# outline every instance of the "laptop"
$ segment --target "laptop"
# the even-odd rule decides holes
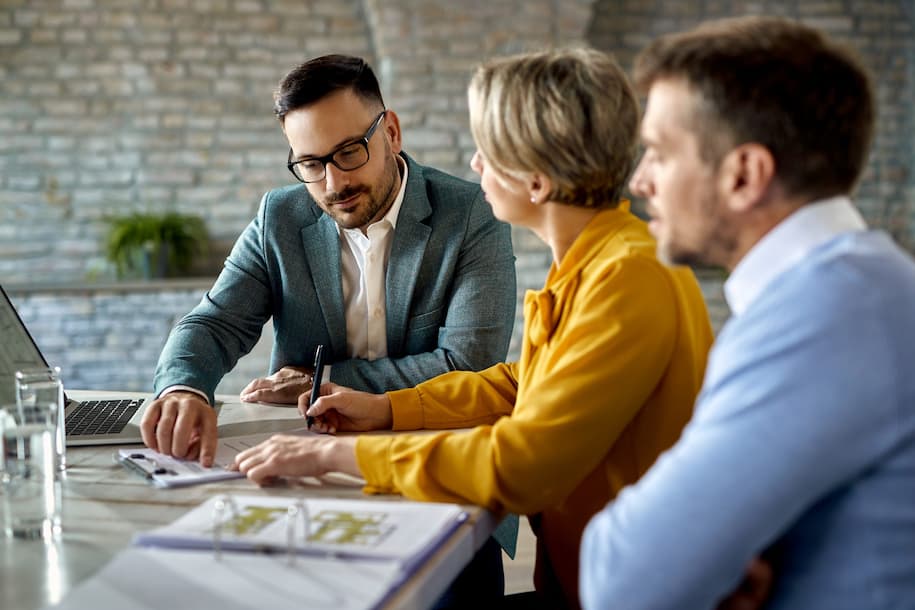
[[[144,402],[151,401],[151,395],[138,393],[104,392],[104,396],[92,397],[90,392],[79,392],[84,399],[80,401],[73,400],[65,395],[66,446],[98,445],[142,443],[139,425]],[[16,403],[15,371],[30,368],[45,368],[49,366],[10,300],[4,289],[0,286],[0,382],[0,404]]]

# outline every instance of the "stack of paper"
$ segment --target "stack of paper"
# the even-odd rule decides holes
[[[261,496],[213,497],[169,525],[136,536],[135,545],[116,556],[104,569],[65,598],[59,609],[136,610],[175,606],[229,610],[247,608],[367,609],[380,607],[430,554],[468,517],[458,505],[375,500],[303,499]]]
[[[169,525],[137,535],[134,542],[139,545],[191,549],[212,549],[216,538],[221,549],[241,551],[266,550],[277,552],[293,551],[300,554],[366,559],[393,559],[410,571],[430,553],[466,519],[466,514],[458,505],[412,502],[318,498],[298,499],[286,497],[251,496],[235,496],[228,502],[222,497],[213,497]],[[290,507],[297,510],[292,527],[294,537],[290,539]],[[220,512],[215,508],[221,501],[225,506]],[[304,531],[306,521],[308,526],[307,538]]]

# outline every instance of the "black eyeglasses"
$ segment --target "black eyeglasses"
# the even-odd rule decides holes
[[[386,114],[384,109],[375,119],[372,124],[361,139],[344,144],[326,156],[320,157],[311,157],[297,161],[292,160],[293,151],[290,149],[287,161],[287,168],[298,180],[304,183],[311,183],[323,180],[326,175],[326,164],[331,163],[342,171],[352,171],[365,165],[370,159],[368,143]]]

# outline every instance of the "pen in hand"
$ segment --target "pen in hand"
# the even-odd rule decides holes
[[[323,368],[323,343],[317,346],[315,355],[314,370],[309,406],[313,405],[318,399],[320,395],[320,386],[322,382]],[[309,430],[314,423],[314,416],[306,416],[306,425]]]

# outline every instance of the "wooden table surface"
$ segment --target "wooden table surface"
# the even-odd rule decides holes
[[[134,534],[170,523],[208,498],[223,493],[302,497],[367,498],[356,483],[305,479],[280,487],[260,488],[245,479],[174,489],[157,489],[113,460],[118,446],[67,448],[68,467],[63,481],[62,536],[55,542],[0,539],[0,608],[7,610],[32,610],[59,602],[72,588],[93,575],[129,544]],[[469,517],[392,598],[387,608],[427,608],[436,600],[491,533],[496,524],[494,516],[480,507],[466,506]],[[223,397],[219,420],[221,437],[302,427],[302,419],[294,408],[242,404],[234,397]],[[400,496],[370,496],[374,499],[400,501]],[[77,399],[86,392],[69,392]]]

